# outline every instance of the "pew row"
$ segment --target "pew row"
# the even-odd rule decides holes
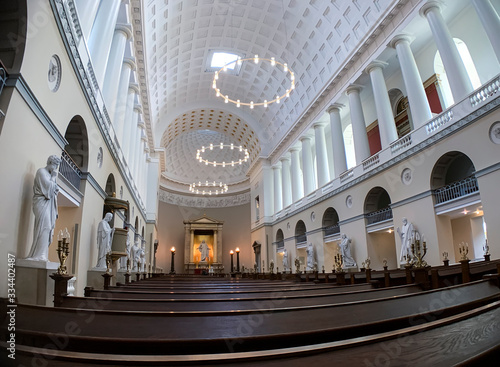
[[[32,365],[34,361],[39,365],[46,365],[49,360],[51,367],[61,367],[65,366],[80,367],[102,365],[125,366],[197,366],[218,367],[222,365],[229,367],[243,366],[280,367],[295,367],[307,365],[323,366],[340,364],[344,365],[361,366],[395,365],[400,366],[487,366],[500,357],[500,300],[474,309],[436,320],[387,332],[319,344],[278,349],[274,348],[264,351],[182,355],[177,354],[167,355],[162,354],[144,355],[133,354],[125,355],[102,353],[75,352],[59,348],[43,348],[19,345],[17,349],[16,362],[27,366]],[[6,343],[1,342],[0,347],[7,348]]]
[[[17,305],[16,337],[19,345],[43,347],[57,340],[64,340],[66,351],[120,354],[180,354],[201,354],[261,351],[267,350],[271,346],[276,349],[318,344],[363,337],[397,330],[455,315],[500,300],[500,289],[491,281],[484,280],[436,290],[372,300],[298,307],[279,307],[246,311],[181,311],[177,312],[119,311],[108,311]]]
[[[233,310],[238,311],[253,310],[265,307],[296,307],[340,303],[385,298],[414,293],[423,291],[420,285],[406,285],[397,287],[363,290],[353,290],[349,292],[325,293],[297,295],[278,290],[266,297],[218,299],[188,299],[172,299],[168,298],[160,299],[149,299],[147,295],[142,298],[131,299],[123,298],[114,298],[112,293],[102,293],[101,296],[107,298],[95,297],[74,297],[65,296],[60,307],[89,309],[108,310],[151,311],[225,311]]]
[[[85,287],[85,297],[116,298],[154,298],[159,299],[170,298],[183,299],[187,298],[194,299],[213,299],[252,298],[270,296],[276,293],[277,289],[258,289],[215,291],[204,291],[201,289],[189,291],[155,290],[136,290],[132,288],[124,287],[118,289],[100,290],[93,289],[92,287]],[[347,286],[321,285],[306,288],[302,287],[286,288],[278,289],[279,293],[298,295],[333,293],[349,292],[355,290],[359,290],[374,289],[372,284],[365,283],[363,284],[351,285]]]

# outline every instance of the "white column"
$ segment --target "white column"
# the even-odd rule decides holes
[[[134,160],[135,148],[137,141],[140,137],[138,134],[138,124],[141,119],[141,115],[142,111],[141,106],[136,104],[133,109],[131,116],[131,125],[129,145],[130,148],[128,157],[129,167],[134,167]]]
[[[130,81],[130,77],[131,71],[135,69],[135,63],[133,58],[124,58],[120,74],[120,80],[119,82],[114,116],[112,116],[113,122],[118,139],[120,139],[120,145],[123,140],[123,130],[125,125],[127,104],[128,90]]]
[[[345,106],[337,103],[333,103],[327,110],[330,116],[330,124],[332,140],[333,151],[334,167],[334,175],[331,175],[332,180],[333,179],[340,176],[340,174],[347,170],[347,162],[341,120],[340,113],[340,109]]]
[[[135,132],[135,128],[137,121],[137,116],[135,116],[135,121],[133,114],[134,114],[135,98],[139,91],[137,84],[130,84],[128,90],[126,107],[126,111],[124,121],[123,134],[120,141],[121,146],[128,163],[129,163],[130,151],[131,134]]]
[[[130,25],[117,24],[112,42],[105,75],[104,83],[102,87],[103,96],[110,118],[113,119],[114,117],[117,97],[120,79],[120,73],[122,68],[127,40],[132,36]]]
[[[290,158],[286,157],[280,158],[282,166],[282,196],[283,194],[282,202],[284,208],[288,206],[292,203],[292,194],[291,177]]]
[[[486,32],[490,42],[495,52],[497,58],[500,63],[500,18],[498,14],[493,6],[489,0],[472,0],[472,3]]]
[[[282,179],[282,175],[281,168],[279,164],[277,164],[272,167],[273,168],[274,180],[274,208],[275,212],[282,210],[283,206]]]
[[[295,202],[300,199],[304,196],[303,182],[300,176],[301,171],[300,169],[300,165],[299,148],[293,147],[295,148],[290,149],[291,157],[291,168],[292,190],[292,201]]]
[[[274,195],[273,191],[274,187],[272,167],[268,166],[262,166],[263,174],[263,185],[264,183],[263,192],[263,202],[261,201],[263,205],[263,216],[270,218],[274,213]]]
[[[312,148],[312,143],[311,145],[312,135],[305,135],[299,139],[302,145],[301,149],[302,155],[302,162],[303,184],[303,196],[310,193],[316,189],[314,167],[313,163]],[[293,161],[292,166],[293,168]]]
[[[391,143],[397,140],[398,136],[390,101],[382,69],[388,65],[387,63],[379,61],[373,61],[367,66],[366,71],[370,76],[378,119],[378,123],[380,134],[382,149],[389,147]]]
[[[315,142],[317,174],[317,184],[318,188],[319,188],[325,185],[330,181],[330,177],[328,161],[328,157],[326,143],[325,133],[324,128],[325,124],[317,122],[313,126],[315,134]]]
[[[96,15],[99,6],[100,0],[75,0],[79,21],[83,36],[87,41],[90,34]]]
[[[137,180],[139,163],[142,156],[143,142],[143,129],[144,123],[139,117],[139,121],[137,126],[136,135],[136,139],[134,143],[134,155],[132,158],[133,165],[132,171],[133,177],[134,175],[134,180]]]
[[[361,86],[357,85],[351,85],[346,90],[346,94],[348,95],[352,128],[356,160],[356,164],[359,165],[364,160],[370,156],[370,152],[368,139],[366,130],[366,126],[360,97]]]
[[[473,88],[465,67],[455,43],[442,16],[439,2],[432,1],[425,4],[420,10],[420,14],[426,18],[430,26],[433,36],[441,57],[452,92],[455,102],[458,102],[473,90]]]
[[[411,38],[407,35],[398,35],[390,41],[390,46],[396,49],[405,85],[415,130],[433,117],[430,108],[422,81],[417,65],[410,47]]]
[[[120,6],[122,0],[101,0],[88,42],[88,46],[92,61],[95,77],[101,89],[102,90],[108,57],[111,44]]]

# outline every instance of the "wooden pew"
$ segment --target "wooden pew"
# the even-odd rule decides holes
[[[326,292],[335,293],[347,292],[355,290],[364,290],[373,288],[372,284],[361,284],[357,285],[341,287],[333,285],[328,285],[313,287],[307,287],[285,288],[276,290],[272,289],[258,289],[215,291],[208,291],[202,292],[199,290],[184,291],[160,290],[151,291],[141,290],[135,290],[126,288],[111,290],[96,290],[91,287],[86,287],[85,292],[85,296],[91,297],[112,298],[142,298],[161,299],[168,298],[183,299],[187,298],[192,299],[216,299],[249,298],[262,297],[272,295],[278,291],[284,294],[304,295],[311,294],[322,294]]]
[[[285,348],[330,342],[388,332],[447,317],[476,308],[500,299],[500,289],[489,281],[479,281],[442,289],[380,299],[342,303],[338,304],[283,308],[271,308],[248,311],[178,312],[110,311],[88,310],[22,305],[17,306],[16,337],[19,345],[42,347],[57,340],[64,340],[64,349],[70,351],[121,354],[156,354],[160,351],[165,354],[192,354],[194,350],[198,353],[219,353],[261,351],[272,348]]]
[[[212,354],[166,355],[160,351],[151,355],[130,354],[126,355],[90,352],[76,352],[63,349],[49,349],[18,345],[16,352],[16,362],[28,366],[35,362],[39,365],[49,365],[53,367],[83,367],[99,365],[128,366],[193,366],[218,367],[222,365],[228,367],[291,367],[340,365],[361,366],[462,366],[489,366],[500,358],[500,323],[500,301],[494,303],[438,320],[385,333],[376,334],[361,338],[355,338],[319,344],[287,348],[273,348],[266,351],[241,352]],[[6,347],[5,343],[0,343],[1,348]]]
[[[255,310],[260,308],[289,307],[296,307],[342,303],[391,297],[423,291],[419,285],[406,285],[396,287],[367,290],[354,290],[350,292],[297,295],[277,291],[270,296],[244,299],[233,298],[229,299],[155,299],[141,298],[132,299],[122,298],[74,297],[64,296],[61,307],[74,308],[108,310],[149,311],[226,311],[232,310],[236,311]]]

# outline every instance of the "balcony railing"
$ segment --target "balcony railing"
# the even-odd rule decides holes
[[[439,204],[465,196],[471,194],[478,192],[479,190],[476,177],[474,176],[470,176],[464,179],[434,190],[435,204]]]
[[[7,80],[7,74],[6,70],[2,67],[0,65],[0,96],[2,92]]]
[[[277,249],[281,249],[284,248],[284,240],[279,241],[273,243],[276,245]]]
[[[324,235],[325,237],[337,234],[341,233],[340,232],[340,228],[339,224],[336,224],[331,226],[325,227],[324,228]]]
[[[82,173],[78,166],[72,159],[69,154],[64,151],[63,150],[61,158],[62,158],[61,163],[59,167],[59,173],[64,177],[78,190],[80,189],[80,182],[82,178]]]
[[[389,207],[370,213],[366,214],[365,216],[367,220],[367,225],[372,224],[380,222],[387,220],[394,218],[393,217],[392,209]]]
[[[297,244],[306,242],[307,240],[307,236],[306,234],[303,234],[295,236],[296,240],[296,242]]]

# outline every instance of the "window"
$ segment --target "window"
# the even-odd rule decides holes
[[[241,67],[237,62],[234,62],[239,58],[243,59],[245,55],[232,52],[229,52],[221,50],[210,50],[206,62],[206,71],[211,72],[220,70],[224,65],[227,65],[226,73],[236,75],[238,74]]]

